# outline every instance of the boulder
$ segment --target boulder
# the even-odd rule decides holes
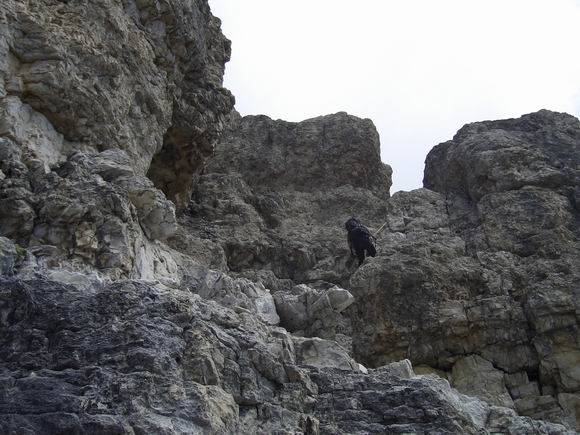
[[[514,408],[514,403],[505,385],[504,373],[494,368],[490,362],[476,355],[466,357],[457,361],[453,367],[450,381],[452,386],[462,393],[475,396],[493,405]]]
[[[311,338],[293,337],[294,345],[296,350],[297,362],[304,365],[319,367],[327,367],[338,368],[344,370],[359,370],[358,364],[352,360],[345,349],[339,346],[336,342],[315,337]]]
[[[337,286],[318,290],[307,285],[302,284],[294,287],[289,291],[279,291],[273,294],[277,310],[280,316],[280,324],[290,331],[308,337],[318,337],[335,340],[350,352],[352,345],[350,337],[351,328],[349,319],[341,313],[354,303],[354,297],[346,290]]]
[[[280,321],[273,298],[268,289],[258,282],[258,284],[243,278],[234,279],[223,273],[206,269],[201,267],[197,267],[189,278],[192,290],[206,299],[218,301],[224,306],[236,309],[246,310],[256,316],[262,321],[270,325],[278,325]]]

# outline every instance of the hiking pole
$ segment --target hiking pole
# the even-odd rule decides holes
[[[375,234],[378,236],[379,234],[386,225],[387,223],[386,221],[377,231]],[[375,237],[376,239],[376,236]]]
[[[375,240],[375,242],[378,240],[377,237],[382,230],[385,226],[387,223],[386,221],[378,230],[375,234],[370,233],[371,237]]]

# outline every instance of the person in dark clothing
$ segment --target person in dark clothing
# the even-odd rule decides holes
[[[359,266],[362,264],[365,258],[365,254],[372,257],[376,256],[376,249],[373,243],[373,239],[376,241],[375,237],[370,232],[356,217],[352,217],[345,223],[345,227],[348,233],[347,239],[351,254],[354,258],[355,252],[359,262]]]

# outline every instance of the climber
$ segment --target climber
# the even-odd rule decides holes
[[[345,227],[348,232],[348,236],[347,238],[352,258],[355,257],[355,251],[359,261],[359,266],[362,264],[365,258],[365,250],[367,255],[373,257],[376,255],[376,249],[373,243],[373,239],[376,243],[376,239],[364,225],[356,217],[352,217],[345,223]]]

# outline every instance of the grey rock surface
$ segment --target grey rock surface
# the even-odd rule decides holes
[[[208,173],[226,173],[239,172],[242,176],[252,174],[251,178],[245,176],[245,181],[253,188],[279,191],[292,190],[311,192],[315,190],[323,190],[349,185],[356,188],[365,188],[382,197],[388,196],[392,170],[380,161],[380,147],[378,134],[372,121],[368,119],[361,119],[343,112],[310,119],[297,123],[271,119],[264,115],[240,117],[234,115],[229,129],[220,140],[220,146],[229,151],[225,153],[218,153],[207,166]]]
[[[310,337],[317,337],[336,341],[351,354],[352,352],[352,327],[350,319],[341,313],[354,303],[354,297],[346,290],[336,286],[326,290],[317,290],[305,284],[294,286],[290,291],[281,290],[273,294],[276,309],[280,317],[280,325],[296,335]]]
[[[338,345],[335,341],[325,340],[317,337],[309,338],[295,337],[293,340],[296,351],[297,361],[303,365],[318,367],[329,367],[355,371],[359,369],[357,364],[348,354],[346,350]]]
[[[340,113],[294,123],[232,113],[233,98],[221,83],[230,48],[205,0],[53,1],[26,2],[5,0],[0,8],[0,433],[13,434],[342,434],[360,433],[571,434],[580,420],[578,226],[578,156],[579,122],[572,117],[544,111],[515,120],[469,124],[450,142],[437,146],[427,158],[425,189],[390,196],[391,169],[380,161],[378,135],[371,121]],[[354,214],[378,235],[378,255],[360,266],[350,257],[343,225]]]
[[[221,85],[225,62],[230,58],[230,43],[220,32],[219,21],[211,15],[207,2],[174,0],[117,2],[110,0],[94,2],[62,2],[43,0],[30,5],[14,0],[5,0],[0,11],[0,92],[1,134],[19,143],[26,152],[49,164],[62,160],[73,149],[100,151],[117,147],[126,151],[136,172],[142,176],[148,172],[155,184],[177,203],[185,202],[192,175],[200,170],[205,158],[211,154],[214,143],[223,126],[223,118],[232,109],[233,97]]]
[[[454,373],[461,371],[457,366],[466,358],[482,358],[492,364],[493,371],[475,369],[469,380],[453,383],[459,389],[495,403],[509,404],[513,398],[516,410],[522,414],[559,422],[575,428],[576,412],[557,399],[560,393],[578,394],[577,369],[580,365],[578,350],[578,308],[580,304],[580,274],[579,214],[576,196],[580,142],[580,121],[568,115],[542,111],[518,119],[470,124],[463,128],[453,140],[435,147],[427,158],[425,176],[426,189],[397,193],[389,200],[388,231],[380,236],[378,258],[358,269],[351,279],[349,289],[355,297],[358,313],[353,319],[354,355],[368,367],[407,357],[415,364]],[[519,386],[507,384],[504,377],[524,372],[529,378]],[[477,379],[493,372],[494,382]]]
[[[452,193],[469,197],[470,201],[479,202],[486,194],[514,191],[527,187],[536,187],[553,191],[563,194],[569,192],[574,196],[579,182],[577,166],[580,161],[578,153],[579,130],[578,119],[570,115],[543,110],[517,119],[471,123],[463,127],[452,140],[438,145],[427,155],[424,182],[425,187],[439,192]]]
[[[16,245],[9,239],[4,237],[0,237],[0,274],[9,276],[14,273],[14,269],[16,265],[18,257],[18,253]]]
[[[483,399],[487,402],[494,405],[510,408],[514,408],[514,403],[506,387],[505,374],[499,370],[494,368],[490,362],[476,355],[473,355],[459,360],[454,364],[451,375],[451,382],[457,390],[466,394],[472,394]]]
[[[397,374],[399,367],[393,371],[390,365],[372,371],[368,374],[337,373],[335,370],[321,369],[310,375],[318,387],[319,399],[316,404],[315,413],[320,420],[320,434],[384,433],[400,434],[417,433],[476,434],[486,433],[533,434],[556,433],[563,434],[572,432],[559,425],[555,425],[517,416],[510,408],[494,407],[482,401],[461,394],[450,388],[447,382],[438,378],[410,376],[406,373]]]
[[[258,117],[236,118],[196,187],[187,218],[180,222],[201,234],[201,238],[219,245],[230,273],[258,280],[273,291],[283,325],[298,334],[336,339],[366,366],[375,367],[405,358],[449,377],[460,359],[480,357],[492,364],[495,381],[488,384],[481,370],[482,382],[457,383],[458,388],[496,404],[508,405],[525,414],[574,426],[575,411],[557,401],[558,394],[577,394],[578,340],[578,267],[578,211],[576,199],[579,122],[566,115],[544,111],[514,120],[480,123],[463,128],[453,141],[436,147],[427,159],[425,189],[398,193],[389,198],[355,187],[325,185],[322,198],[317,187],[334,180],[312,183],[309,191],[300,182],[316,173],[317,164],[298,173],[286,171],[282,143],[290,142],[295,129],[301,131],[320,119],[307,121],[304,127]],[[379,256],[357,269],[349,260],[342,224],[352,214],[360,214],[371,230],[385,224],[378,241]],[[329,328],[311,327],[308,297],[335,284],[348,289],[356,301]],[[538,155],[543,166],[558,167],[563,175],[553,182],[522,178],[524,185],[511,182],[522,165],[533,165]],[[488,174],[496,182],[471,181],[473,160],[487,162],[485,168],[501,168]],[[509,387],[506,376],[519,373],[530,375],[527,382]],[[502,150],[514,147],[515,141],[521,145],[511,164]],[[307,283],[310,290],[297,290],[296,282]],[[308,168],[308,157],[294,165]],[[545,403],[534,399],[547,395],[553,398]],[[381,187],[380,175],[369,184]],[[461,178],[456,167],[465,166]],[[337,158],[337,166],[346,160]]]
[[[274,291],[287,286],[281,280],[292,280],[299,283],[322,281],[347,284],[355,263],[349,258],[343,224],[352,214],[357,214],[369,225],[378,228],[385,209],[391,183],[391,168],[380,161],[378,135],[372,122],[342,112],[297,123],[271,120],[265,116],[232,117],[230,125],[216,149],[216,156],[209,161],[205,173],[194,186],[193,199],[181,223],[205,239],[212,240],[222,247],[229,270],[249,277],[271,272],[276,279],[269,283]]]
[[[0,214],[0,232],[18,243],[36,249],[38,262],[49,267],[65,266],[80,271],[95,269],[111,277],[131,277],[148,278],[165,270],[164,275],[171,275],[176,269],[175,262],[164,254],[167,250],[156,243],[156,239],[164,239],[175,232],[177,225],[174,206],[146,177],[136,175],[130,167],[113,161],[111,156],[128,161],[127,155],[121,150],[111,150],[96,154],[77,152],[71,155],[65,162],[50,169],[32,165],[28,167],[17,160],[3,160],[7,167],[21,165],[21,170],[0,181],[0,193],[6,204],[17,204],[21,201],[25,209],[30,210],[30,220],[22,221],[22,216],[9,207],[6,214]]]
[[[284,431],[292,433],[353,433],[357,431],[403,433],[410,430],[437,430],[452,433],[479,433],[486,430],[492,410],[485,402],[459,395],[446,382],[427,377],[415,377],[408,361],[377,369],[366,375],[346,366],[335,368],[336,359],[304,359],[306,343],[319,342],[327,352],[338,345],[319,339],[292,339],[284,330],[266,325],[248,313],[239,313],[187,291],[170,289],[137,281],[118,281],[89,292],[40,277],[35,280],[2,279],[0,296],[2,312],[1,360],[3,393],[0,397],[0,426],[4,433],[172,433],[248,433],[251,428],[261,433]],[[510,414],[501,425],[511,424],[542,434],[566,432],[562,426],[538,423]]]

